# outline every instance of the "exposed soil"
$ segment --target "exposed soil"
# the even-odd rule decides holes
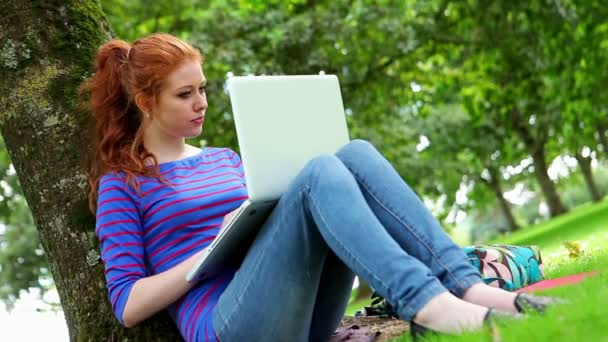
[[[372,317],[359,317],[345,316],[342,321],[338,329],[342,329],[354,325],[356,325],[360,327],[369,329],[372,333],[379,331],[380,334],[375,341],[382,342],[390,340],[398,337],[409,331],[409,324],[405,321],[393,318],[383,318],[371,316]]]

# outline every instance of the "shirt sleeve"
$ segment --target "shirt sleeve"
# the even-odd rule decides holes
[[[114,313],[118,320],[123,324],[123,313],[130,292],[135,282],[147,275],[144,260],[143,229],[136,199],[128,192],[125,178],[114,174],[115,175],[104,175],[100,180],[97,205],[95,232],[100,242],[101,257],[105,267],[105,276],[109,299]]]

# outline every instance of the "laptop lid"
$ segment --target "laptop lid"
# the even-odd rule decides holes
[[[308,161],[319,154],[332,154],[349,141],[347,125],[338,79],[335,75],[304,75],[302,76],[246,76],[229,78],[227,84],[234,116],[236,130],[247,183],[249,197],[252,202],[278,199],[287,189],[289,184]]]

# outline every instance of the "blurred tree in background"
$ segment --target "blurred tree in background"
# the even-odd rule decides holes
[[[224,80],[231,75],[258,74],[316,74],[320,72],[338,74],[352,138],[366,138],[379,148],[449,229],[455,226],[466,212],[473,242],[495,234],[519,229],[588,201],[602,200],[608,179],[600,167],[608,154],[607,94],[601,90],[607,82],[608,52],[608,8],[599,0],[504,1],[390,0],[289,0],[281,1],[209,0],[146,1],[102,0],[101,5],[115,35],[130,42],[154,31],[168,32],[194,43],[206,57],[204,69],[208,79],[210,105],[202,136],[191,143],[238,148]],[[22,289],[52,286],[40,242],[4,146],[0,144],[0,196],[0,299],[11,304]],[[20,53],[16,45],[0,33],[0,71],[11,72],[11,54]],[[551,164],[564,158],[577,161],[567,177],[551,176]],[[531,193],[526,200],[510,201],[504,194],[516,188]],[[547,216],[538,211],[541,205],[548,207]]]

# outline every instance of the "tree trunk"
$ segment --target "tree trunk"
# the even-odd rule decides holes
[[[167,313],[163,312],[134,329],[123,329],[112,314],[105,287],[104,268],[100,260],[97,238],[94,233],[94,218],[89,212],[87,202],[87,184],[81,161],[83,154],[82,147],[87,145],[86,128],[89,115],[78,110],[77,87],[92,67],[92,57],[100,45],[112,35],[98,1],[75,0],[38,2],[18,0],[3,0],[0,4],[0,129],[35,221],[58,291],[72,341],[172,341],[182,339]]]
[[[591,164],[591,158],[587,158],[583,157],[581,153],[577,152],[575,155],[576,160],[577,160],[589,191],[593,202],[600,202],[603,196],[602,196],[601,192],[597,186],[592,173]]]
[[[551,218],[567,212],[567,210],[563,204],[556,190],[555,185],[549,177],[547,171],[546,157],[544,147],[535,151],[534,151],[532,155],[534,168],[534,172],[538,181],[550,211]]]
[[[510,123],[524,143],[533,160],[534,170],[535,175],[540,186],[550,212],[551,218],[567,212],[566,208],[563,204],[558,194],[554,184],[549,177],[547,171],[547,167],[545,147],[545,140],[535,138],[526,123],[517,110],[511,110]]]
[[[507,200],[504,197],[502,187],[499,176],[499,170],[494,167],[488,167],[488,169],[491,179],[489,180],[484,179],[483,181],[494,193],[497,199],[502,212],[507,222],[509,233],[517,230],[520,228],[515,219],[512,213],[511,207]]]
[[[603,152],[607,157],[608,155],[608,137],[606,136],[607,130],[606,124],[603,122],[601,122],[597,124],[597,128],[598,140],[600,144],[602,147]]]

